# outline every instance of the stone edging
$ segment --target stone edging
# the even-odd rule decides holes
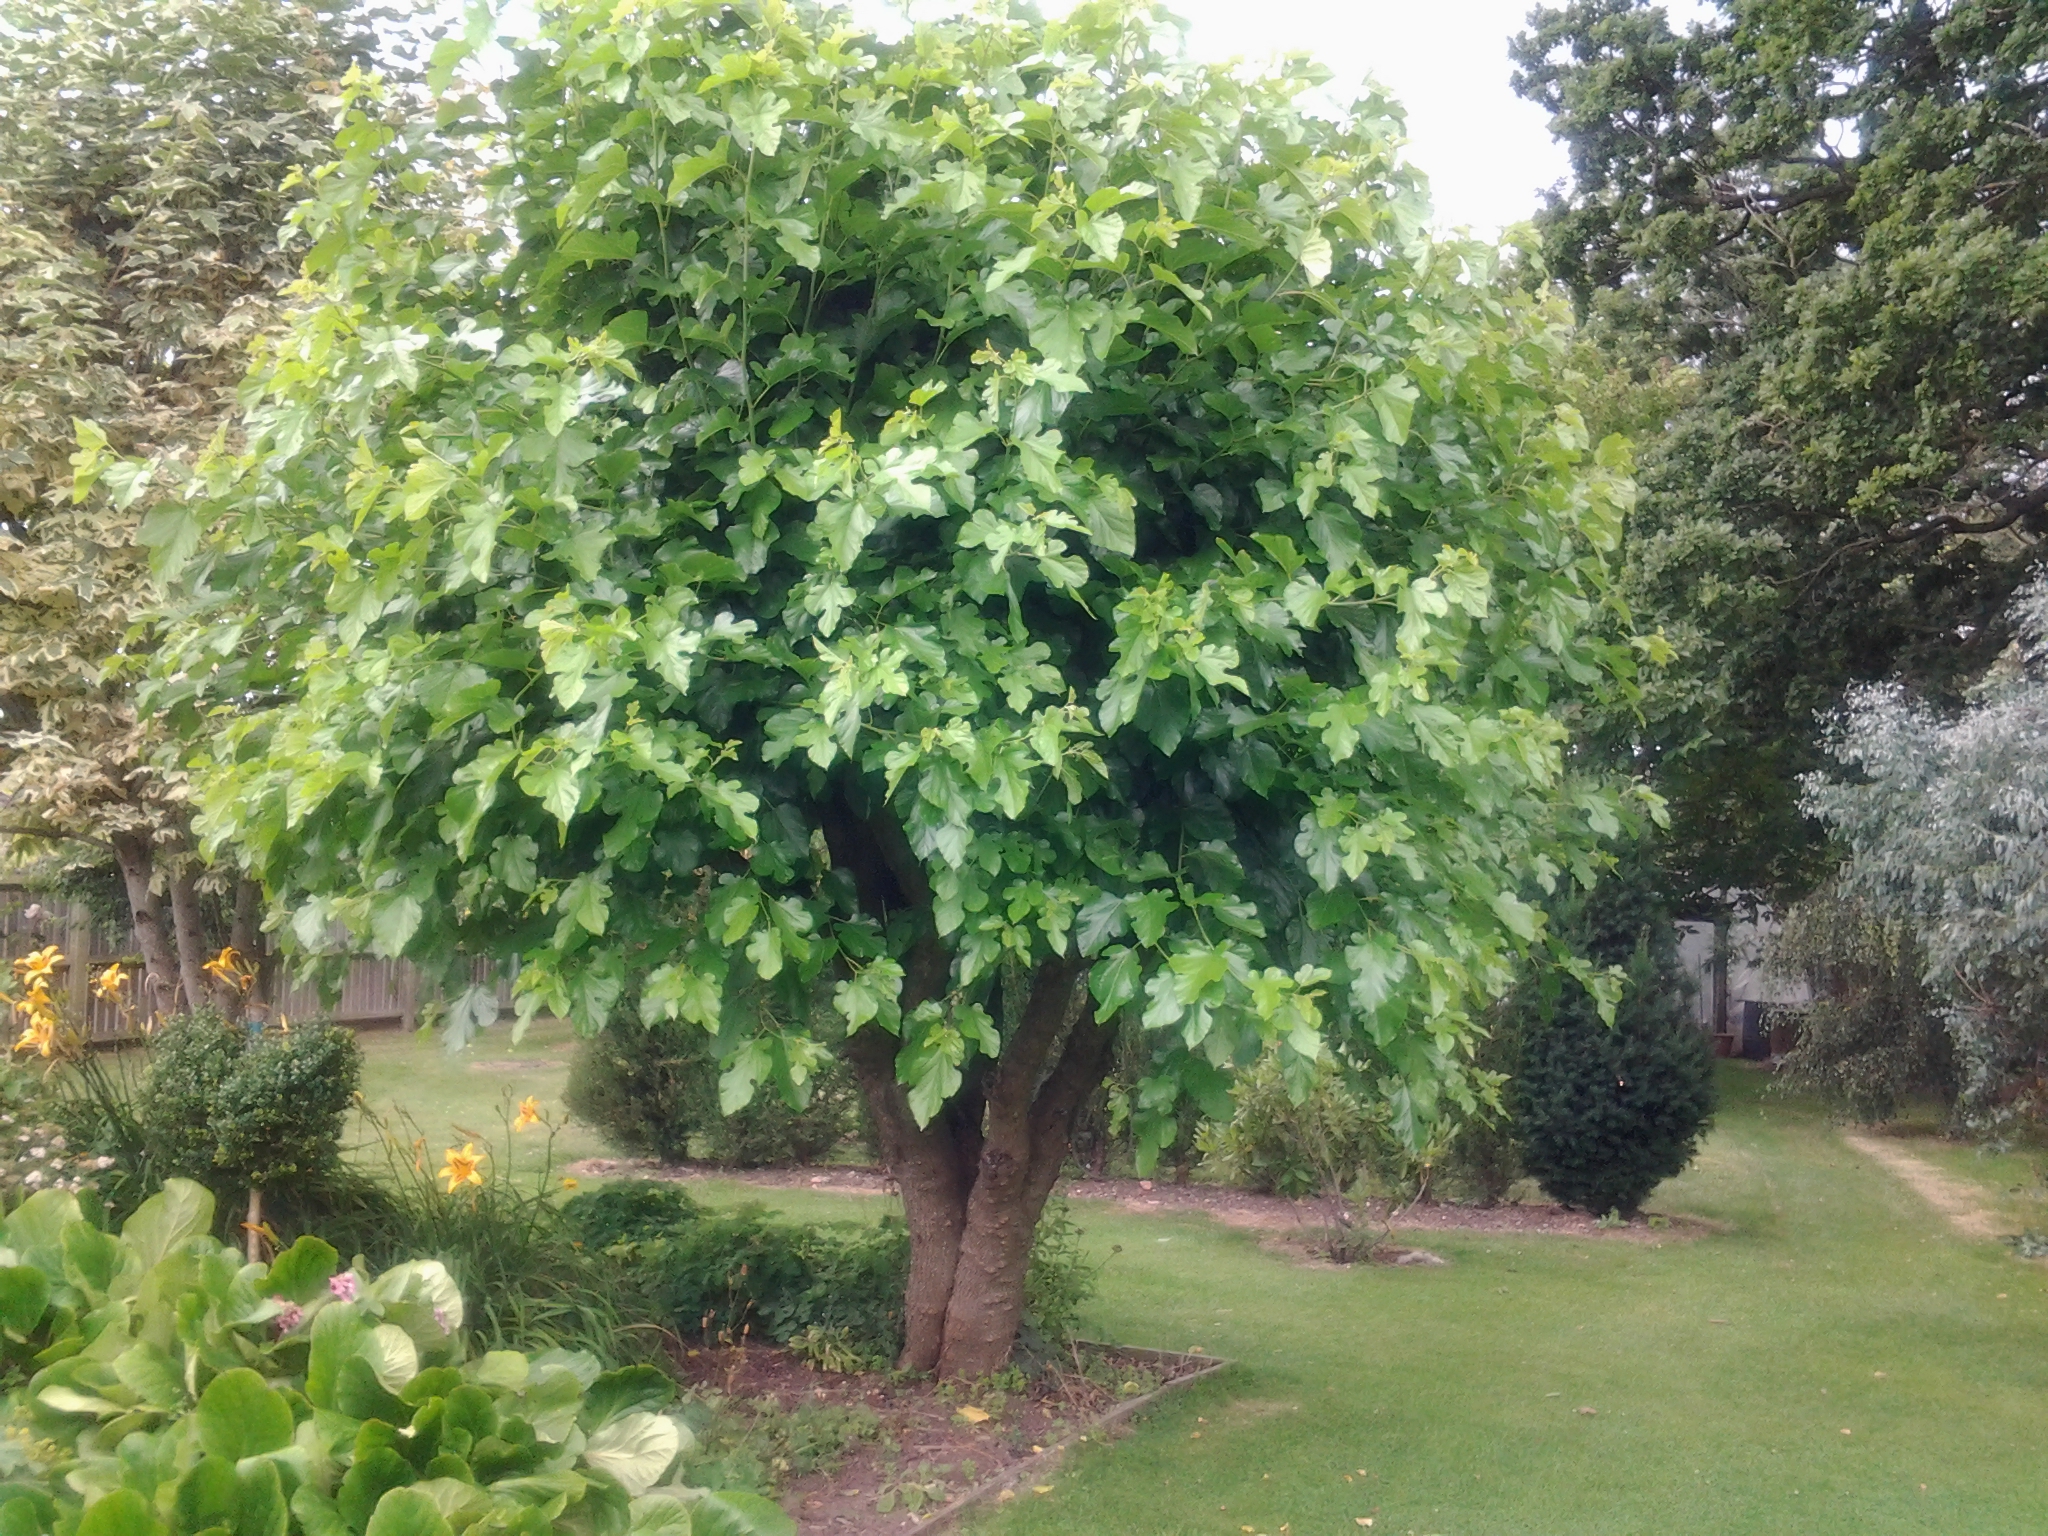
[[[1185,1352],[1126,1346],[1093,1344],[1097,1348],[1145,1360],[1178,1362],[1201,1361],[1200,1368],[1171,1380],[1141,1396],[1114,1404],[1082,1428],[1081,1432],[1008,1467],[951,1501],[928,1517],[906,1528],[920,1534],[953,1530],[967,1513],[995,1500],[998,1493],[1050,1470],[1074,1445],[1133,1418],[1170,1393],[1207,1379],[1235,1362],[1229,1359]]]

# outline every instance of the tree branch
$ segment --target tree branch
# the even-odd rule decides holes
[[[51,841],[76,841],[103,849],[110,853],[114,851],[114,845],[109,841],[81,833],[67,832],[51,828],[14,824],[0,824],[0,835],[18,836]]]
[[[1929,539],[1972,536],[1993,533],[2009,528],[2031,515],[2048,508],[2048,480],[2030,491],[1991,498],[2000,511],[1975,521],[1963,512],[1943,512],[1836,547],[1819,565],[1806,572],[1771,584],[1784,586],[1797,579],[1809,587],[1843,557],[1880,546],[1916,543]]]

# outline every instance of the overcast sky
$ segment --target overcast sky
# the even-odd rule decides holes
[[[1565,151],[1549,136],[1545,112],[1515,95],[1509,85],[1508,38],[1522,29],[1533,0],[1168,0],[1191,21],[1190,48],[1202,58],[1258,57],[1278,52],[1304,51],[1338,74],[1332,88],[1349,87],[1370,73],[1407,109],[1411,160],[1428,175],[1440,226],[1465,225],[1486,236],[1535,212],[1540,190],[1568,175]]]

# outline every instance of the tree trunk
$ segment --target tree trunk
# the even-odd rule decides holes
[[[196,886],[189,864],[181,861],[169,878],[170,903],[175,935],[179,979],[188,1012],[196,1012],[213,1001],[206,983],[203,967],[207,945]]]
[[[154,862],[150,845],[145,837],[135,834],[117,834],[111,839],[131,909],[131,920],[137,946],[141,953],[144,973],[136,994],[146,1015],[163,1015],[178,986],[178,967],[165,930],[162,905],[153,887]]]
[[[1076,1006],[1086,962],[1062,957],[1039,966],[1018,1029],[1005,1041],[1003,1053],[926,1127],[917,1128],[894,1072],[895,1040],[871,1026],[849,1040],[849,1058],[880,1131],[883,1153],[901,1192],[911,1244],[911,1266],[905,1301],[905,1344],[899,1367],[954,1377],[984,1378],[1007,1363],[1023,1315],[1024,1285],[1037,1224],[1067,1155],[1073,1118],[1106,1069],[1112,1032]]]
[[[262,973],[261,937],[259,925],[261,910],[261,888],[255,881],[243,877],[238,879],[235,886],[228,946],[236,951],[247,974],[251,977],[251,987],[228,996],[226,1006],[231,1019],[240,1020],[250,1000],[261,1000],[260,980]]]
[[[1081,985],[1088,962],[1074,954],[1044,961],[1034,973],[1018,1019],[995,1062],[977,1056],[965,1071],[961,1088],[929,1124],[918,1126],[896,1073],[897,1039],[873,1023],[850,1036],[844,1051],[873,1117],[883,1155],[902,1196],[911,1249],[901,1369],[968,1378],[987,1376],[1006,1364],[1023,1314],[1025,1281],[1036,1225],[1066,1157],[1074,1116],[1107,1068],[1112,1029],[1094,1022]],[[863,910],[885,924],[893,913],[916,913],[924,932],[906,955],[899,1003],[904,1016],[951,990],[952,958],[930,924],[931,894],[922,868],[887,810],[864,816],[855,801],[856,786],[840,786],[819,817],[834,865],[851,871]]]

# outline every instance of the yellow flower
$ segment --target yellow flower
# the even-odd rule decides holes
[[[223,984],[246,992],[254,981],[254,971],[248,967],[243,957],[231,946],[223,948],[215,958],[203,963],[202,970]]]
[[[522,1131],[533,1125],[543,1123],[543,1118],[540,1104],[536,1096],[529,1095],[522,1100],[517,1108],[517,1114],[512,1127],[515,1132]]]
[[[94,979],[93,989],[98,996],[109,1001],[118,1000],[121,989],[127,979],[127,973],[122,965],[117,962],[108,966]]]
[[[561,1182],[562,1189],[573,1191],[579,1187],[579,1180],[573,1177],[564,1177]]]
[[[64,957],[57,946],[52,945],[14,961],[13,968],[16,975],[32,987],[51,978],[58,967],[64,963]]]
[[[444,1165],[437,1176],[447,1182],[448,1192],[452,1194],[457,1188],[470,1184],[481,1186],[484,1181],[480,1170],[485,1156],[478,1152],[473,1143],[465,1143],[461,1149],[446,1148]]]
[[[52,1011],[29,1012],[29,1023],[12,1048],[16,1051],[35,1049],[45,1058],[52,1056],[55,1038],[56,1018]]]

